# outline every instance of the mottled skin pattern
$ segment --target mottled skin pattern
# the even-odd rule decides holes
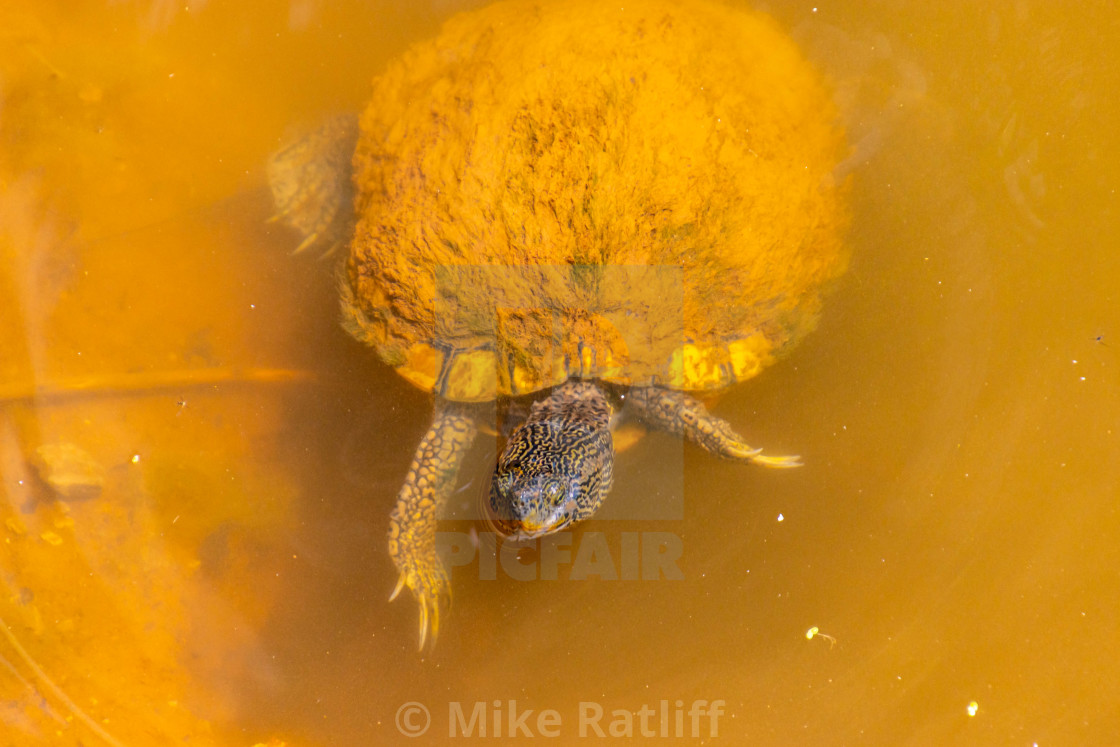
[[[518,539],[530,539],[556,532],[593,515],[599,508],[611,487],[613,478],[613,445],[610,430],[612,406],[597,385],[589,382],[570,381],[555,389],[549,397],[533,404],[528,418],[512,435],[498,461],[491,485],[490,504],[496,526],[503,534]]]

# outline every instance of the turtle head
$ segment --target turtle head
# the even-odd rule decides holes
[[[489,503],[494,525],[503,535],[515,539],[534,539],[558,532],[592,515],[597,511],[610,488],[613,464],[613,447],[608,428],[594,428],[579,420],[560,418],[526,423],[514,431],[498,462],[491,484]]]

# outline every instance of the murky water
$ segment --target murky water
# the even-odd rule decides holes
[[[529,708],[526,730],[578,744],[581,708],[642,727],[658,735],[692,734],[694,701],[700,738],[732,744],[1108,744],[1120,739],[1120,457],[1120,337],[1116,205],[1120,21],[1106,4],[1069,8],[1030,0],[964,8],[878,2],[765,6],[833,80],[856,148],[851,268],[826,305],[820,328],[791,356],[720,400],[716,409],[773,453],[801,453],[805,468],[773,472],[717,462],[664,436],[650,435],[620,457],[611,502],[634,506],[665,488],[664,465],[684,464],[681,519],[591,521],[570,537],[570,559],[601,542],[621,580],[570,580],[574,562],[558,562],[561,580],[486,579],[476,560],[454,570],[455,604],[432,654],[418,656],[413,601],[386,602],[397,578],[384,548],[390,507],[430,414],[430,401],[339,330],[329,261],[287,255],[295,237],[270,217],[262,166],[289,124],[360,107],[373,73],[461,6],[455,3],[158,2],[6,5],[0,12],[0,498],[0,726],[10,744],[223,744],[358,745],[396,742],[421,714],[398,711],[408,701],[428,707],[430,743],[455,742],[456,707],[469,719],[480,702],[489,738]],[[627,580],[630,541],[664,536],[681,549],[679,580]],[[472,455],[457,501],[473,501],[495,447],[485,438]],[[472,523],[447,522],[445,529],[469,539]]]

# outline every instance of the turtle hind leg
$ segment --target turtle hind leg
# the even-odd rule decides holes
[[[267,175],[277,212],[269,221],[279,220],[298,231],[301,241],[293,253],[297,254],[315,246],[324,247],[327,255],[348,239],[353,230],[353,193],[350,162],[358,135],[358,118],[353,115],[338,115],[328,119],[316,128],[289,139],[267,162]]]
[[[438,411],[430,428],[420,442],[391,516],[389,543],[390,556],[400,573],[397,585],[389,600],[394,599],[406,585],[412,592],[420,606],[419,633],[419,647],[422,651],[429,639],[433,646],[438,635],[440,604],[444,598],[450,599],[449,573],[435,551],[436,529],[439,510],[453,490],[463,457],[470,447],[477,430],[475,419],[460,408],[447,406]]]
[[[700,401],[684,392],[653,387],[632,388],[624,400],[635,409],[637,417],[651,427],[676,434],[696,444],[711,454],[724,458],[774,468],[788,468],[802,465],[798,456],[773,456],[763,455],[760,448],[751,448],[740,435],[736,433],[728,422],[710,413]]]

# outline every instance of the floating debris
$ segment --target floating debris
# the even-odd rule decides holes
[[[41,533],[40,536],[44,541],[53,546],[60,546],[65,541],[57,533],[48,530]]]
[[[37,449],[30,461],[41,479],[63,500],[84,500],[98,497],[104,488],[104,469],[90,454],[72,443],[44,444]]]

